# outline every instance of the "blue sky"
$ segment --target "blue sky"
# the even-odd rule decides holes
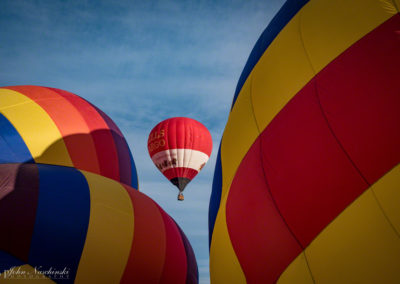
[[[178,1],[111,1],[1,0],[0,5],[0,85],[40,85],[61,88],[80,95],[105,111],[119,126],[127,139],[137,165],[140,190],[154,199],[174,218],[186,233],[195,251],[199,267],[200,283],[209,283],[208,252],[208,206],[217,150],[228,115],[237,81],[252,48],[262,31],[282,5],[284,0]],[[152,128],[160,121],[172,116],[187,116],[198,120],[208,127],[213,137],[214,149],[210,160],[201,173],[190,183],[185,191],[185,202],[176,202],[177,191],[153,165],[146,148],[147,137]]]

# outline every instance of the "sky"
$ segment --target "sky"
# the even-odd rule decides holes
[[[137,168],[140,191],[151,197],[170,215],[175,219],[187,236],[195,252],[199,269],[200,283],[209,283],[208,220],[208,208],[218,147],[228,116],[237,81],[254,44],[269,22],[283,4],[284,0],[200,0],[196,1],[174,0],[122,1],[86,0],[72,1],[50,0],[0,0],[0,86],[21,85],[38,85],[60,88],[74,93],[88,100],[107,113],[117,124],[125,136],[131,149]],[[154,166],[147,152],[147,138],[152,128],[160,121],[175,116],[191,117],[203,123],[210,131],[213,138],[213,152],[207,165],[185,189],[185,202],[176,201],[177,190]]]

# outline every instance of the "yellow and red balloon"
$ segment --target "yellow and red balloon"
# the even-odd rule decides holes
[[[241,75],[228,121],[222,139],[216,167],[209,214],[210,234],[210,266],[212,283],[398,283],[400,279],[400,87],[399,81],[400,51],[400,1],[361,0],[351,1],[302,0],[298,1],[287,1],[258,40]]]

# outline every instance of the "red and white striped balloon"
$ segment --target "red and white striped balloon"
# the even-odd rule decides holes
[[[202,124],[194,119],[182,117],[173,117],[165,120],[156,125],[150,133],[148,140],[148,150],[151,158],[154,163],[167,179],[177,186],[180,192],[178,196],[178,200],[183,200],[182,192],[186,186],[199,172],[204,166],[210,157],[212,149],[212,140],[211,135],[207,128]]]

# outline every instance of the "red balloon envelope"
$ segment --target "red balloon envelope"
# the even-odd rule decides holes
[[[178,200],[183,200],[182,192],[186,186],[199,172],[204,166],[210,157],[212,149],[212,140],[211,135],[206,127],[202,124],[194,119],[182,117],[175,117],[163,121],[156,125],[150,133],[148,140],[148,149],[150,156],[154,163],[167,179],[177,186],[180,192],[178,196]]]

